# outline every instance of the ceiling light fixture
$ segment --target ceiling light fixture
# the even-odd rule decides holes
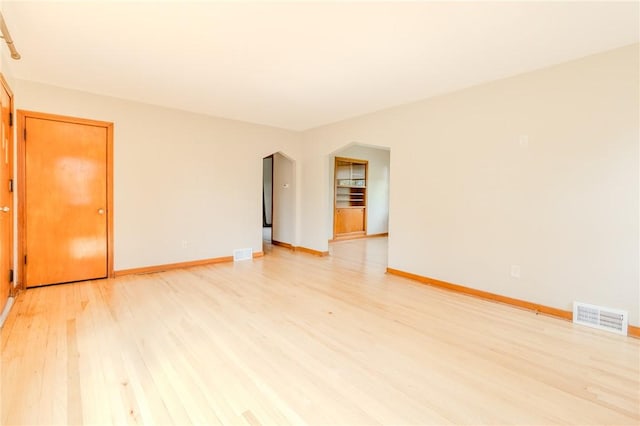
[[[18,60],[22,57],[17,51],[3,17],[1,12],[0,15],[0,31],[2,35],[0,37],[4,39],[11,53],[11,58]]]

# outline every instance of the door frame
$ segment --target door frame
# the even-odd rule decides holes
[[[17,125],[18,147],[17,151],[18,163],[17,189],[18,197],[18,240],[17,259],[25,259],[26,211],[25,206],[26,196],[25,191],[26,173],[25,169],[26,159],[25,141],[26,119],[33,118],[100,127],[106,128],[107,138],[106,168],[107,202],[106,210],[107,214],[107,278],[114,278],[113,255],[114,250],[113,225],[113,122],[108,122],[53,114],[22,110],[17,110]],[[25,267],[24,261],[18,261],[18,288],[25,289],[24,271]]]
[[[9,143],[9,163],[8,168],[10,179],[12,179],[15,185],[14,166],[14,130],[16,122],[13,118],[14,116],[14,94],[5,78],[3,74],[0,73],[0,83],[9,96],[9,111],[11,115],[11,124],[9,134],[10,134]],[[14,206],[16,205],[15,192],[11,198],[11,231],[9,236],[10,246],[9,255],[11,268],[13,271],[15,264],[15,242],[15,213]],[[9,297],[15,296],[17,289],[16,283],[17,281],[15,274],[14,279],[10,284]]]

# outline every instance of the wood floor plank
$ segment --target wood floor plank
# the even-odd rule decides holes
[[[258,425],[329,424],[603,424],[638,425],[640,419],[640,341],[583,327],[523,310],[426,286],[401,277],[385,274],[387,238],[342,241],[331,245],[332,256],[318,257],[266,245],[264,257],[253,261],[213,265],[28,290],[20,295],[1,332],[1,424],[6,425],[55,424],[235,424]]]

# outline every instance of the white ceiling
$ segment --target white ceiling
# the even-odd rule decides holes
[[[602,2],[264,2],[124,2],[120,1],[36,2],[3,0],[3,14],[22,59],[6,65],[13,77],[116,97],[295,130],[302,130],[599,52],[639,42],[639,2],[620,3]]]

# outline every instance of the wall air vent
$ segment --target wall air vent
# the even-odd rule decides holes
[[[253,257],[253,253],[252,248],[245,248],[243,249],[235,249],[233,252],[233,258],[234,262],[238,261],[247,260],[251,260]]]
[[[573,322],[579,324],[624,335],[627,335],[628,325],[628,312],[620,310],[607,308],[578,302],[574,302],[573,307]]]

